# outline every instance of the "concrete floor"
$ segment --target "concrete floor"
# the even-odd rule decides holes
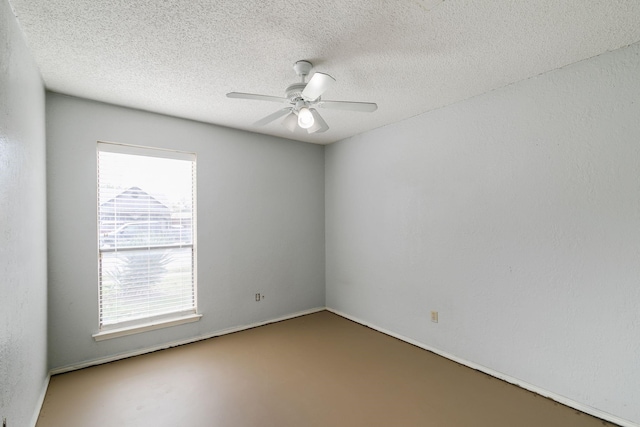
[[[315,314],[149,354],[56,376],[51,379],[37,427],[166,426],[212,427],[239,426],[348,426],[529,427],[551,426],[578,427],[613,425],[468,368],[330,313],[324,311]]]

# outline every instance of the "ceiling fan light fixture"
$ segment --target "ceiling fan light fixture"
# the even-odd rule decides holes
[[[294,132],[297,124],[298,124],[298,118],[294,112],[290,112],[285,118],[282,122],[282,124],[285,128],[291,132]]]
[[[306,107],[303,107],[299,109],[298,114],[298,124],[301,128],[306,129],[310,128],[314,123],[315,122],[314,117],[310,110]]]
[[[324,132],[329,129],[328,125],[327,124],[317,111],[313,108],[310,109],[310,110],[314,118],[314,124],[306,130],[309,134],[317,132]]]

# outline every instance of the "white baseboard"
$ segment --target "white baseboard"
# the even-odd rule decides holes
[[[123,359],[182,345],[232,333],[286,320],[325,310],[325,307],[314,308],[294,313],[280,317],[250,324],[238,326],[226,329],[209,334],[203,335],[150,347],[129,352],[86,361],[53,369],[50,371],[50,375],[56,375]]]
[[[32,427],[36,427],[37,422],[41,411],[49,384],[51,375],[47,374],[40,393],[30,425]]]
[[[517,386],[553,400],[557,402],[585,413],[596,417],[619,425],[623,427],[640,427],[640,425],[628,420],[624,419],[557,394],[534,385],[467,360],[463,359],[420,342],[369,323],[355,317],[331,308],[327,307],[326,310],[345,318],[395,338],[431,352],[475,370],[479,371]]]

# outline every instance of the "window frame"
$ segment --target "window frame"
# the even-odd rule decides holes
[[[98,332],[92,335],[95,340],[99,341],[197,321],[203,316],[198,311],[197,259],[197,153],[160,148],[110,142],[98,141],[96,147],[96,225],[97,231],[98,291],[97,305],[98,319]],[[147,249],[151,250],[156,249],[191,248],[192,252],[191,265],[193,301],[193,307],[183,311],[179,311],[103,325],[101,312],[102,296],[102,282],[100,276],[102,269],[101,263],[103,253],[115,252],[115,248],[100,248],[100,234],[100,186],[99,169],[100,161],[99,157],[101,152],[107,152],[128,155],[192,161],[192,177],[191,244],[178,244],[145,245],[140,247],[120,248],[120,251]]]

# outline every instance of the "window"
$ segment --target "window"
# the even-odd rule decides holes
[[[100,332],[94,336],[96,340],[113,337],[107,331],[118,329],[124,335],[142,330],[154,329],[160,325],[180,323],[179,319],[196,320],[196,300],[195,189],[196,165],[195,154],[100,142],[98,146],[99,320]]]

